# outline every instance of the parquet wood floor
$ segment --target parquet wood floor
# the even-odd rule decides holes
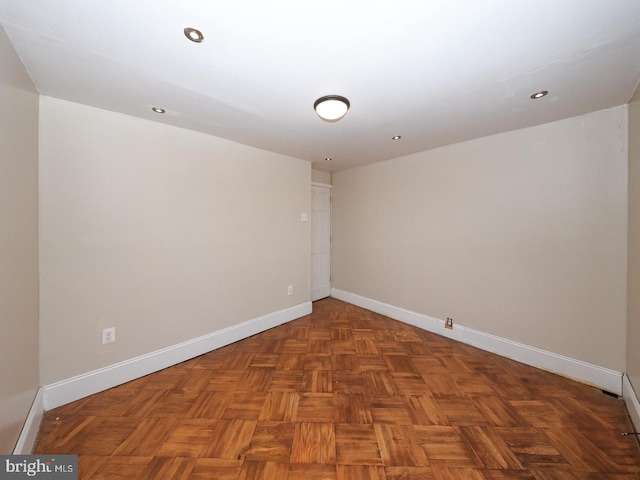
[[[281,480],[499,480],[621,480],[640,479],[640,452],[636,438],[620,434],[632,429],[623,401],[582,384],[496,356],[330,298],[314,303],[313,314],[173,367],[45,413],[34,453],[78,454],[80,479]]]

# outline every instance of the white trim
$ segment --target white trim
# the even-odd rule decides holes
[[[44,386],[44,408],[49,410],[149,374],[182,362],[277,326],[312,313],[312,303],[309,301],[220,330],[153,352]]]
[[[623,376],[623,397],[625,401],[629,415],[636,431],[640,428],[640,402],[638,397],[627,375],[626,372]]]
[[[332,297],[361,307],[420,328],[511,359],[592,385],[611,393],[622,395],[622,373],[617,371],[551,352],[479,331],[457,324],[453,330],[446,329],[444,320],[418,313],[334,288],[332,292]]]
[[[44,405],[44,396],[43,387],[40,387],[37,392],[24,424],[13,451],[13,455],[26,455],[31,454],[36,440],[42,418],[45,410]]]
[[[311,185],[313,186],[326,187],[331,189],[333,185],[320,182],[312,182]]]

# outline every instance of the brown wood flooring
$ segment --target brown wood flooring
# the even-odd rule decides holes
[[[330,298],[314,303],[313,314],[151,375],[47,412],[33,453],[78,454],[80,479],[159,479],[398,480],[511,479],[559,480],[598,479],[623,480],[640,479],[640,453],[636,438],[620,434],[632,429],[623,401],[588,386],[496,356]]]

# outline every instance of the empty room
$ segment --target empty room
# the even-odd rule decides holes
[[[637,0],[481,0],[271,2],[0,0],[0,478],[17,478],[30,462],[72,460],[71,479],[432,479],[627,480],[640,478],[640,176],[640,4]]]

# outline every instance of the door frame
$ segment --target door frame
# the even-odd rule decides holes
[[[318,187],[327,188],[329,193],[329,226],[328,224],[329,233],[328,231],[329,237],[329,297],[331,293],[332,283],[332,186],[333,185],[319,182],[311,182],[311,187]],[[313,272],[310,271],[311,275],[311,279],[313,279]],[[313,215],[313,207],[311,210],[311,215]],[[310,227],[313,228],[313,221]],[[310,233],[313,235],[313,232]],[[313,265],[310,266],[313,268]]]

